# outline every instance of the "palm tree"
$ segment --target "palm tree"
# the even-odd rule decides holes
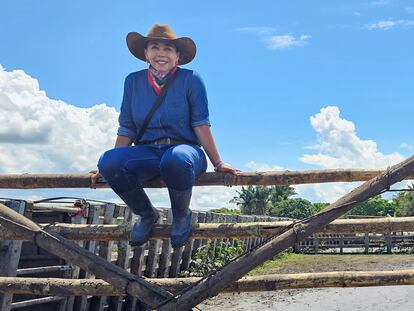
[[[237,191],[239,195],[238,197],[234,197],[230,202],[235,203],[239,206],[242,214],[246,214],[249,215],[253,214],[258,215],[265,215],[269,207],[270,200],[270,196],[272,188],[264,186],[253,186],[249,185],[247,188],[243,187],[241,191]]]

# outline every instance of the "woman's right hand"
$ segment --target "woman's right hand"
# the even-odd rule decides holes
[[[101,176],[98,170],[92,170],[88,173],[92,174],[90,175],[91,181],[91,187],[94,188],[95,188],[97,183],[98,183],[99,178],[101,178]]]

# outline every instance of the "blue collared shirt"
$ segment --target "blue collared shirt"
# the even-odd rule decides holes
[[[155,112],[140,142],[152,141],[165,137],[177,140],[184,140],[201,145],[192,128],[202,125],[210,125],[208,109],[208,103],[206,91],[203,81],[198,74],[191,70],[179,68],[160,106]],[[135,141],[144,120],[146,116],[154,104],[158,96],[148,80],[147,75],[147,69],[129,74],[126,78],[124,86],[124,93],[119,120],[118,135],[128,137]]]

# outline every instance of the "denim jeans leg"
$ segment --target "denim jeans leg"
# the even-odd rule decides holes
[[[183,246],[188,239],[191,230],[192,214],[189,208],[192,192],[192,187],[194,184],[196,176],[205,171],[207,166],[206,158],[203,151],[197,146],[183,144],[174,146],[168,149],[164,154],[161,160],[160,167],[161,175],[168,187],[173,217],[171,232],[171,243],[174,248]]]
[[[163,179],[168,187],[177,190],[185,190],[190,188],[194,185],[196,177],[207,170],[207,161],[204,153],[201,148],[195,145],[179,144],[181,145],[175,145],[166,150],[161,159],[160,166],[160,171],[162,179]]]
[[[139,222],[135,223],[132,229],[131,234],[130,244],[135,246],[144,244],[149,239],[149,235],[153,224],[157,221],[159,214],[153,206],[143,189],[141,183],[146,180],[151,179],[159,175],[159,168],[160,155],[155,149],[148,146],[128,146],[113,149],[104,153],[98,164],[100,172],[105,178],[110,186],[131,209],[136,214],[140,216]]]

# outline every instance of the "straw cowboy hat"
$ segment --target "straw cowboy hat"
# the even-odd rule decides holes
[[[148,42],[152,40],[157,40],[170,43],[175,45],[180,54],[180,57],[178,61],[178,65],[183,65],[189,63],[194,59],[196,52],[196,46],[194,42],[191,38],[185,37],[177,38],[175,34],[171,28],[166,24],[162,25],[156,24],[155,23],[149,31],[146,37],[136,32],[131,32],[127,35],[126,39],[127,45],[131,53],[136,57],[141,60],[146,61],[144,50]]]

